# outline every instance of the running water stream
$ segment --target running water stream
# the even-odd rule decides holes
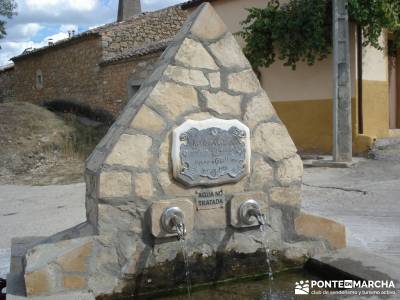
[[[267,233],[267,226],[269,226],[266,221],[267,221],[265,217],[266,216],[262,216],[264,222],[260,225],[260,229],[262,242],[263,248],[265,252],[266,256],[266,263],[268,270],[268,276],[271,281],[273,280],[273,274],[271,262],[271,255],[270,251],[268,238]]]
[[[184,224],[177,224],[178,240],[180,244],[182,256],[183,256],[185,268],[185,275],[188,299],[191,299],[191,281],[190,266],[187,248],[186,246],[185,233],[185,228]]]
[[[185,270],[185,274],[187,290],[188,299],[192,298],[191,297],[191,288],[190,267],[187,249],[186,245],[186,241],[183,239],[181,239],[179,240],[180,244],[182,253],[184,260]]]
[[[268,285],[267,296],[266,300],[272,300],[273,298],[273,292],[272,294],[273,286],[273,280],[274,280],[271,262],[271,256],[268,237],[267,232],[267,226],[269,226],[267,222],[267,219],[265,215],[261,215],[260,217],[262,218],[262,222],[260,222],[260,229],[263,248],[265,252],[266,258],[266,263],[268,274],[269,281]]]

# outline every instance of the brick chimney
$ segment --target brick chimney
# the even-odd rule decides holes
[[[141,1],[139,0],[119,0],[118,14],[118,18],[117,21],[120,22],[128,19],[136,15],[141,13]]]

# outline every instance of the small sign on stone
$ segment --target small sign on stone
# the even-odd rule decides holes
[[[201,190],[196,192],[196,204],[197,210],[203,210],[219,208],[223,208],[225,205],[225,195],[223,190],[222,189],[212,190],[208,189],[210,190]]]

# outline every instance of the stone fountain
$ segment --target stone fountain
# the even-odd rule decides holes
[[[265,236],[272,254],[272,268],[276,272],[286,268],[301,266],[308,256],[322,249],[344,247],[344,228],[338,224],[300,213],[302,169],[302,162],[293,142],[235,39],[209,4],[203,4],[195,11],[160,58],[157,68],[127,105],[115,123],[88,159],[86,165],[86,200],[87,222],[47,238],[26,243],[22,254],[13,254],[12,271],[22,274],[28,296],[49,295],[79,291],[89,292],[99,299],[111,299],[117,295],[137,295],[174,288],[185,283],[184,264],[177,236],[185,238],[193,284],[214,282],[244,276],[266,273],[264,243],[264,235],[259,231],[260,224],[267,223]]]

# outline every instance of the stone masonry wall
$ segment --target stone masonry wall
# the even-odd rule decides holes
[[[104,53],[102,59],[107,60],[131,51],[132,49],[144,47],[152,43],[173,38],[187,18],[187,11],[183,10],[178,6],[172,7],[155,12],[141,14],[129,20],[104,26],[94,31],[98,31],[101,32],[103,49]]]
[[[39,104],[44,101],[59,100],[73,100],[88,104],[95,107],[107,107],[102,101],[99,77],[99,64],[102,54],[100,37],[81,40],[77,40],[76,42],[57,49],[51,49],[42,53],[34,54],[15,61],[15,97],[17,101],[25,101]],[[41,72],[43,79],[43,87],[39,89],[36,83],[37,79],[37,72]]]
[[[258,195],[263,207],[267,207],[268,222],[272,226],[267,231],[270,246],[275,254],[273,261],[275,270],[280,268],[279,255],[304,246],[301,256],[309,250],[294,231],[294,220],[300,210],[300,196],[302,173],[302,163],[285,127],[279,119],[271,103],[232,34],[226,32],[226,28],[210,6],[206,5],[198,15],[193,16],[197,21],[185,27],[163,54],[156,70],[146,81],[136,96],[129,102],[116,122],[87,161],[87,219],[98,231],[103,257],[93,260],[91,274],[102,273],[107,279],[102,286],[90,286],[99,294],[130,293],[139,288],[145,291],[163,288],[171,288],[185,280],[176,272],[167,277],[162,274],[170,274],[171,264],[179,264],[180,246],[176,239],[158,240],[151,236],[149,221],[151,208],[162,200],[172,203],[178,199],[193,202],[196,194],[203,188],[184,186],[173,178],[171,157],[172,131],[186,120],[202,120],[211,118],[238,119],[249,127],[251,134],[251,173],[236,183],[220,185],[226,196],[228,202]],[[261,262],[266,260],[263,256],[253,257],[262,254],[263,234],[257,229],[244,231],[236,230],[229,225],[228,203],[225,208],[213,210],[196,210],[193,221],[193,231],[186,237],[187,249],[198,270],[192,269],[192,280],[197,283],[209,280],[219,280],[235,275],[262,272],[265,267]],[[216,266],[219,255],[228,261],[223,270]],[[243,257],[239,268],[235,259],[243,254],[253,258],[252,264]],[[204,278],[204,268],[208,268],[208,277]],[[139,281],[127,279],[139,277]]]
[[[302,172],[302,163],[285,127],[281,122],[232,34],[226,32],[226,28],[210,6],[206,5],[187,25],[163,54],[156,70],[145,82],[139,92],[127,105],[117,121],[87,161],[87,215],[89,223],[97,229],[101,245],[98,249],[103,256],[93,260],[91,274],[102,273],[104,285],[89,286],[98,294],[129,293],[136,289],[151,290],[171,287],[185,280],[176,273],[166,277],[161,274],[171,273],[169,263],[179,264],[180,243],[175,239],[159,240],[151,236],[149,221],[150,209],[161,200],[172,201],[186,199],[192,203],[200,187],[187,188],[173,178],[171,156],[172,130],[187,120],[202,120],[211,118],[238,119],[251,129],[251,173],[238,182],[219,186],[224,192],[228,202],[257,194],[268,212],[268,221],[272,229],[267,230],[270,246],[276,254],[273,260],[275,270],[279,269],[278,256],[290,249],[305,248],[300,256],[306,254],[308,249],[295,232],[293,221],[300,210],[300,196]],[[190,257],[196,260],[197,271],[193,268],[192,277],[193,282],[220,280],[233,274],[232,266],[236,265],[236,275],[262,271],[266,267],[261,263],[266,257],[253,258],[253,263],[242,258],[241,268],[237,266],[237,256],[246,255],[250,257],[262,252],[263,236],[257,229],[242,231],[229,226],[229,203],[224,209],[196,211],[193,222],[193,231],[187,236],[186,241]],[[218,254],[232,262],[221,269],[215,265]],[[209,263],[208,278],[201,277]],[[139,281],[127,279],[141,276]]]
[[[15,97],[16,101],[24,101],[39,104],[45,101],[62,100],[71,100],[90,105],[93,108],[100,108],[117,116],[128,102],[128,86],[130,81],[134,80],[138,82],[142,81],[150,75],[154,69],[155,61],[159,58],[160,53],[149,55],[136,60],[126,60],[111,64],[101,64],[102,52],[99,39],[83,40],[59,49],[53,49],[41,55],[33,55],[16,61],[15,72],[11,71],[0,72],[0,83],[2,94]],[[43,77],[43,87],[38,89],[36,85],[36,74],[40,70]],[[12,85],[13,89],[9,89]]]
[[[7,69],[9,70],[0,71],[0,103],[6,101],[10,101],[14,100],[15,95],[14,82],[15,78],[14,73],[14,69]]]

